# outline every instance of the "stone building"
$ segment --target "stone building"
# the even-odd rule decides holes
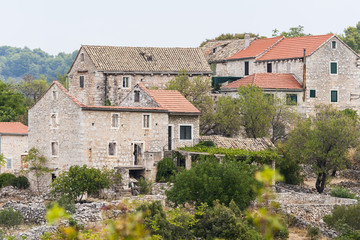
[[[136,177],[142,175],[148,178],[155,178],[157,162],[163,158],[165,151],[187,145],[192,145],[199,139],[199,118],[200,112],[177,91],[169,90],[149,90],[142,84],[136,84],[132,89],[117,106],[104,106],[88,105],[78,100],[59,83],[55,81],[33,107],[29,108],[29,148],[36,147],[48,160],[48,166],[52,168],[55,177],[59,171],[68,169],[72,165],[86,165],[98,168],[121,169],[128,172],[130,176]]]
[[[167,48],[145,47],[122,47],[100,46],[92,46],[84,45],[80,49],[68,73],[67,83],[71,94],[81,102],[87,105],[103,105],[107,98],[113,105],[118,105],[125,96],[136,84],[141,83],[147,87],[164,88],[165,84],[179,73],[179,71],[186,70],[190,76],[211,76],[211,70],[200,48]]]
[[[265,73],[292,74],[302,87],[302,92],[297,92],[297,103],[299,104],[298,111],[307,115],[313,112],[315,105],[322,104],[331,104],[340,109],[351,108],[355,110],[360,110],[360,60],[359,55],[355,52],[334,34],[310,36],[291,38],[284,38],[282,37],[256,40],[251,43],[248,48],[240,51],[228,59],[227,70],[229,75],[243,77],[254,74]],[[273,75],[268,75],[268,80],[269,84],[273,83]],[[278,83],[281,79],[277,79],[277,87],[272,88],[280,89]]]
[[[0,172],[6,172],[15,173],[20,170],[21,170],[22,166],[21,158],[27,154],[28,146],[28,127],[23,124],[19,122],[0,122],[0,153],[2,153],[6,161],[5,166],[0,166]]]

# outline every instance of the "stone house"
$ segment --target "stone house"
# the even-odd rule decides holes
[[[126,95],[136,84],[140,83],[149,88],[164,88],[165,84],[179,73],[179,71],[186,70],[190,76],[206,76],[210,77],[212,72],[200,48],[170,48],[148,47],[127,47],[95,46],[83,45],[80,49],[68,73],[67,85],[71,94],[84,104],[102,106],[107,99],[114,105],[118,105]]]
[[[54,178],[60,171],[68,169],[72,165],[86,165],[97,168],[120,169],[128,173],[130,177],[144,176],[148,178],[155,178],[157,162],[163,158],[164,152],[181,146],[192,145],[199,139],[199,118],[200,112],[177,91],[169,90],[149,90],[142,84],[136,84],[132,89],[117,106],[100,106],[84,104],[76,98],[59,83],[55,81],[46,92],[29,111],[29,148],[35,147],[48,159],[48,166],[52,168]]]
[[[245,49],[240,51],[228,59],[227,70],[229,75],[243,77],[254,74],[265,73],[292,74],[302,87],[302,92],[296,92],[297,103],[299,104],[298,111],[307,115],[313,112],[316,105],[321,104],[331,104],[340,109],[351,108],[355,110],[360,110],[360,60],[359,55],[355,52],[334,34],[329,34],[325,35],[310,36],[291,38],[285,38],[281,37],[255,40]],[[267,80],[271,83],[272,77]]]
[[[27,154],[28,146],[28,127],[23,124],[19,122],[0,122],[0,153],[2,153],[6,161],[5,166],[0,166],[0,172],[6,172],[15,173],[23,168],[21,158]]]

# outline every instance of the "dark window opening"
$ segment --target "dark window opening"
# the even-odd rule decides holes
[[[331,93],[331,102],[338,102],[338,91],[336,90],[332,90]]]
[[[180,140],[191,140],[192,138],[192,127],[190,126],[180,126]]]
[[[331,62],[330,66],[331,68],[331,74],[337,74],[337,62]]]
[[[244,75],[246,76],[249,75],[249,62],[247,61],[245,61],[245,71]]]
[[[286,104],[289,105],[297,105],[297,94],[286,94]]]
[[[54,182],[56,178],[56,175],[53,173],[51,174],[52,182]]]
[[[123,77],[123,88],[129,88],[129,77]]]
[[[84,53],[81,53],[80,60],[81,58],[81,62],[84,62]]]
[[[143,128],[150,128],[150,115],[143,115]]]
[[[52,156],[57,156],[58,154],[58,142],[51,142],[51,150]]]
[[[140,100],[140,91],[134,91],[134,96],[135,94],[134,98],[134,102],[139,102]]]
[[[110,142],[108,146],[108,155],[110,156],[114,156],[116,153],[116,143],[114,142]]]
[[[272,73],[272,63],[267,63],[267,73]]]
[[[332,47],[332,49],[336,49],[336,41],[332,41],[331,45]]]
[[[80,88],[84,88],[84,76],[80,76]]]
[[[316,90],[310,90],[310,98],[315,98],[316,96]]]

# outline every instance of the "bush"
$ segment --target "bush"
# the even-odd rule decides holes
[[[112,179],[114,174],[106,171],[104,172],[98,169],[93,168],[89,168],[85,165],[81,167],[76,165],[75,166],[71,166],[69,170],[62,173],[60,175],[51,185],[51,193],[55,196],[64,195],[70,199],[76,199],[80,197],[79,201],[81,201],[82,197],[85,193],[90,194],[95,194],[99,192],[99,190],[110,187],[110,179]]]
[[[8,173],[3,173],[1,174],[0,175],[0,188],[8,186],[10,186],[13,180],[14,178],[15,180],[16,176],[12,174]]]
[[[29,181],[28,180],[25,176],[18,176],[18,177],[13,179],[11,183],[12,186],[17,188],[20,189],[27,189],[30,185]]]
[[[138,184],[140,194],[147,194],[151,193],[152,189],[153,182],[150,180],[146,180],[145,178],[141,177],[140,178],[137,183],[137,186]]]
[[[317,227],[316,227],[309,225],[307,229],[307,235],[305,236],[309,237],[310,240],[316,240],[320,238],[321,237],[321,233],[319,228]]]
[[[156,182],[167,182],[171,181],[171,178],[176,175],[177,169],[172,158],[167,157],[158,162],[157,167]]]
[[[13,228],[21,224],[23,220],[23,216],[18,212],[12,208],[8,208],[10,209],[6,209],[0,210],[0,226],[1,226],[7,229]]]
[[[342,186],[338,186],[334,187],[330,192],[330,195],[334,197],[345,198],[355,199],[356,198],[356,194],[351,193],[349,190],[349,189],[341,187]]]
[[[254,176],[255,167],[241,162],[237,162],[233,160],[225,160],[221,163],[214,157],[210,157],[194,164],[190,170],[184,170],[176,175],[175,182],[173,186],[170,190],[166,191],[167,199],[176,205],[188,203],[198,205],[205,203],[212,207],[214,201],[218,200],[226,206],[228,206],[232,199],[241,210],[245,209],[255,197],[256,195],[253,188],[256,183]]]
[[[61,195],[59,199],[56,201],[47,203],[46,205],[46,209],[51,209],[54,205],[56,203],[59,205],[57,206],[64,208],[67,212],[74,213],[75,213],[76,209],[75,202],[74,200],[65,195]]]
[[[278,151],[279,155],[281,155],[284,157],[279,157],[276,161],[276,169],[280,171],[279,172],[284,178],[284,182],[288,184],[297,185],[303,183],[304,178],[301,172],[302,172],[302,168],[300,164],[297,160],[293,159],[288,156],[284,147],[280,142],[277,146]]]

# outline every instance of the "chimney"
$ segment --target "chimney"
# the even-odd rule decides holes
[[[250,42],[250,35],[247,33],[245,33],[244,40],[244,46],[245,44],[244,49],[245,49],[249,46]]]

